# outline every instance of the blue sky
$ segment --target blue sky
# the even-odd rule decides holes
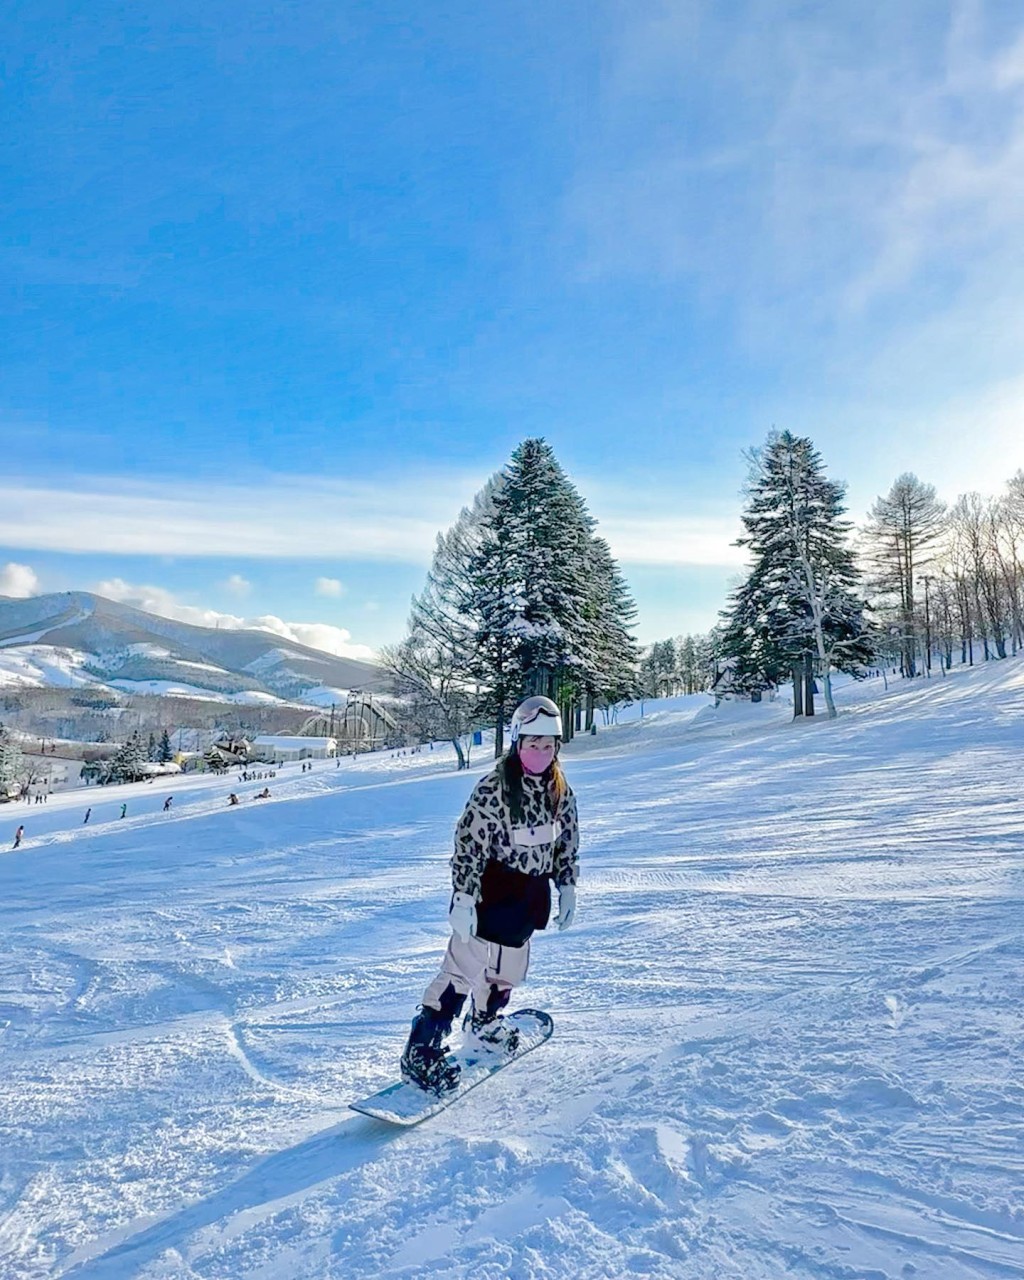
[[[401,637],[410,595],[420,588],[434,539],[525,435],[545,435],[591,505],[636,594],[643,640],[710,626],[736,572],[744,452],[775,426],[812,435],[858,520],[901,470],[913,470],[950,500],[970,488],[994,494],[1024,460],[1024,14],[1017,3],[841,0],[826,6],[751,0],[712,3],[404,4],[174,2],[123,5],[35,0],[8,5],[3,16],[0,298],[0,592],[92,588],[187,618],[277,619],[326,644],[355,651]]]

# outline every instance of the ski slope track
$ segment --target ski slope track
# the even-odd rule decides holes
[[[1024,1276],[1024,783],[1024,660],[1017,658],[910,684],[843,686],[838,721],[793,722],[782,702],[712,711],[704,699],[648,704],[643,716],[572,744],[564,761],[580,801],[583,873],[575,927],[538,936],[521,1003],[553,1014],[554,1039],[419,1128],[401,1131],[345,1110],[392,1077],[414,1008],[445,944],[451,831],[484,758],[459,775],[447,749],[282,770],[262,803],[233,778],[176,781],[171,813],[153,786],[87,792],[0,810],[0,1275],[6,1280],[327,1280],[419,1276],[472,1280],[678,1277],[705,1280],[973,1280]],[[16,822],[26,823],[26,843],[10,852]]]

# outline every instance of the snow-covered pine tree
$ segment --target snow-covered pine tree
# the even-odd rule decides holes
[[[494,727],[495,758],[504,752],[504,728],[523,686],[520,639],[514,627],[522,602],[511,521],[506,508],[496,503],[484,524],[481,540],[471,560],[472,594],[469,611],[474,623],[474,646],[466,675],[474,681],[476,694],[473,712],[490,720]]]
[[[755,697],[766,690],[777,687],[792,675],[796,659],[785,643],[789,619],[780,606],[780,599],[769,567],[756,559],[748,576],[732,593],[728,610],[722,612],[719,658],[722,666],[728,668],[728,689]],[[802,684],[793,690],[801,708],[795,714],[802,714]]]
[[[0,786],[9,786],[18,782],[23,768],[23,757],[19,743],[11,729],[0,725]]]
[[[146,754],[137,731],[119,748],[110,763],[109,782],[137,782],[145,773]]]
[[[654,642],[650,649],[651,670],[653,681],[652,697],[671,697],[676,691],[676,665],[677,659],[674,639],[668,639]]]
[[[583,502],[543,439],[527,440],[514,452],[496,506],[503,506],[510,530],[520,593],[519,615],[512,624],[520,638],[520,659],[527,690],[558,697],[560,678],[568,678],[570,666],[593,665],[594,629],[591,625],[589,583],[593,522]]]
[[[492,478],[451,529],[439,536],[424,592],[413,600],[407,640],[385,652],[385,662],[397,686],[405,691],[414,714],[449,726],[494,723],[496,755],[504,751],[504,727],[516,702],[526,693],[544,692],[561,703],[566,736],[571,736],[578,707],[586,697],[589,723],[595,700],[628,696],[638,653],[630,632],[636,608],[606,543],[594,536],[594,520],[544,440],[526,440],[517,448],[506,467]]]
[[[872,653],[869,629],[864,617],[864,604],[857,593],[860,575],[848,542],[851,524],[843,519],[845,487],[825,478],[822,461],[811,440],[784,432],[771,434],[765,447],[756,453],[747,509],[742,518],[747,533],[737,544],[748,547],[754,559],[750,575],[736,593],[726,626],[725,649],[735,661],[738,679],[776,684],[787,660],[798,684],[797,668],[814,669],[821,676],[830,719],[836,715],[831,686],[831,671],[837,669],[859,674]],[[814,712],[809,681],[805,683],[805,715]]]
[[[513,702],[524,693],[544,693],[563,705],[563,722],[567,738],[572,733],[572,704],[598,673],[597,636],[591,583],[593,519],[544,440],[530,438],[517,447],[504,471],[476,561],[474,613],[483,620],[478,636],[479,673],[484,700],[496,721],[496,755],[503,749],[502,726]]]
[[[593,616],[595,671],[584,680],[587,700],[585,728],[589,729],[593,722],[594,707],[598,703],[608,706],[636,697],[638,690],[638,665],[640,658],[640,647],[631,631],[637,612],[634,600],[606,541],[594,535],[590,542],[589,578]]]
[[[164,728],[161,735],[158,751],[158,761],[161,763],[169,763],[173,758],[173,752],[170,741],[168,729]]]
[[[678,686],[683,694],[690,695],[707,690],[710,686],[709,671],[708,636],[687,634],[677,638],[676,642]]]

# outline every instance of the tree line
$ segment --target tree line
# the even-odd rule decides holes
[[[822,460],[810,439],[773,431],[763,448],[752,451],[740,546],[748,549],[752,566],[732,595],[710,645],[722,664],[715,680],[752,697],[791,680],[794,691],[794,715],[813,714],[816,682],[820,681],[830,717],[836,715],[830,680],[834,670],[860,676],[879,666],[891,666],[907,678],[930,672],[935,661],[947,671],[957,655],[961,664],[1018,653],[1024,643],[1024,472],[1018,471],[1000,497],[986,499],[976,493],[962,494],[950,508],[938,498],[934,487],[906,472],[872,505],[865,525],[857,531],[846,517],[845,487],[827,478]]]
[[[496,756],[504,749],[504,726],[515,704],[528,693],[546,693],[561,705],[567,738],[593,724],[595,711],[636,698],[713,691],[753,697],[792,683],[795,715],[814,715],[816,695],[822,692],[829,717],[836,714],[831,678],[836,671],[859,677],[887,665],[910,677],[932,667],[1015,653],[1024,645],[1024,472],[1018,472],[997,500],[968,493],[947,509],[931,486],[905,473],[875,503],[859,531],[847,517],[845,485],[830,479],[812,439],[774,430],[761,447],[751,450],[739,545],[750,562],[710,633],[664,639],[642,650],[633,634],[637,609],[615,560],[578,492],[543,439],[525,440],[446,532],[439,535],[424,589],[412,602],[407,637],[382,652],[382,661],[404,703],[406,725],[416,736],[450,738],[464,767],[471,732],[492,725]]]
[[[860,676],[884,664],[909,677],[932,668],[1017,653],[1024,644],[1024,472],[1018,471],[997,499],[966,493],[948,508],[929,485],[905,473],[874,504],[864,527],[857,532],[846,516],[845,487],[829,477],[812,441],[783,430],[752,451],[739,544],[748,552],[749,566],[709,634],[676,636],[642,649],[634,635],[637,609],[626,583],[583,498],[542,438],[524,440],[437,541],[424,589],[412,599],[407,636],[381,652],[382,666],[402,700],[404,726],[413,738],[452,740],[461,768],[468,764],[468,740],[474,732],[493,726],[495,755],[503,751],[505,726],[517,701],[531,693],[545,693],[561,706],[566,739],[593,726],[596,713],[633,699],[710,690],[753,696],[792,683],[795,715],[812,714],[819,687],[833,717],[832,674],[838,671]],[[167,732],[145,747],[137,736],[125,743],[106,772],[112,779],[136,777],[147,760],[168,758]],[[15,743],[0,741],[0,780],[15,773]]]
[[[694,694],[707,691],[712,687],[717,673],[716,664],[719,656],[720,640],[715,632],[703,634],[685,634],[655,642],[646,649],[640,661],[638,672],[639,694],[644,697],[655,698]]]
[[[874,503],[861,538],[869,585],[874,590],[879,633],[876,643],[880,655],[910,678],[937,665],[945,672],[957,658],[962,665],[1018,653],[1024,646],[1024,471],[1018,470],[998,496],[986,498],[975,492],[963,494],[949,507],[937,497],[935,489],[908,472],[897,479],[889,492]]]

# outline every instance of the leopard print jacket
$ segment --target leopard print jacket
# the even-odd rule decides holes
[[[547,785],[542,779],[523,775],[522,823],[514,828],[502,791],[500,767],[496,767],[476,784],[455,831],[455,849],[452,866],[454,892],[466,893],[479,901],[482,877],[489,860],[494,858],[523,873],[552,877],[556,885],[576,884],[578,875],[578,824],[576,798],[568,785],[557,816],[553,822],[548,808]]]

